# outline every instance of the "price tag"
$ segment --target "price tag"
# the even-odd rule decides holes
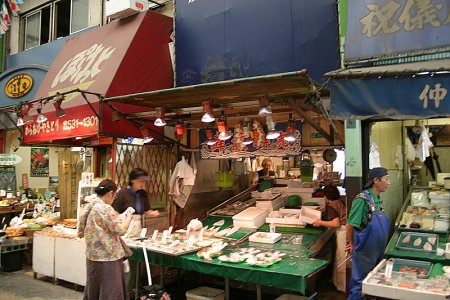
[[[7,225],[6,223],[3,227],[3,231],[5,231],[7,227]]]
[[[170,226],[168,230],[168,235],[172,235],[171,234],[173,230],[173,226]]]
[[[162,241],[165,242],[166,242],[168,235],[168,231],[166,230],[164,230],[162,236]]]
[[[3,216],[1,224],[2,223],[4,223],[6,217],[4,217]]]
[[[200,231],[199,236],[199,240],[203,240],[204,233],[205,229],[203,227]]]
[[[156,241],[158,233],[158,230],[154,230],[152,237],[152,240],[155,241]]]
[[[188,240],[188,242],[187,246],[190,248],[192,248],[194,244],[195,240],[195,236],[191,235]]]
[[[29,208],[29,202],[26,207],[26,210],[30,209]]]
[[[140,235],[141,240],[142,239],[146,238],[147,230],[147,228],[142,228]]]
[[[386,279],[390,279],[392,276],[393,267],[393,263],[392,261],[388,261],[386,264],[385,271],[385,277]]]

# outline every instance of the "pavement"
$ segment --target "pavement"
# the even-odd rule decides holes
[[[33,279],[33,271],[29,267],[16,272],[4,272],[0,271],[0,300],[21,300],[25,299],[30,300],[78,300],[83,298],[83,291],[75,291],[75,287],[73,284],[61,283],[56,285],[52,283],[50,278],[42,277],[38,277],[38,279]]]
[[[83,287],[78,287],[78,291],[75,290],[78,286],[59,280],[57,284],[53,284],[52,279],[47,277],[38,276],[38,279],[34,279],[31,267],[27,266],[23,269],[16,272],[4,272],[0,271],[0,300],[78,300],[83,298]],[[171,288],[170,283],[166,288],[171,295],[173,300],[186,299],[185,292],[202,284],[201,281],[192,282],[187,286],[183,284],[177,284]],[[325,286],[327,287],[312,299],[317,300],[342,300],[347,299],[343,293],[336,292],[332,286]],[[248,291],[238,288],[233,288],[230,292],[230,299],[235,300],[243,299],[248,300],[256,298],[255,292]],[[276,298],[272,293],[263,293],[263,300],[268,300]],[[306,298],[285,298],[288,299],[307,299]],[[278,295],[284,292],[281,290]]]

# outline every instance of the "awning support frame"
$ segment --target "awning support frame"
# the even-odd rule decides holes
[[[297,105],[293,99],[294,98],[289,97],[287,101],[287,105],[294,111],[298,114],[316,130],[326,139],[331,143],[333,143],[332,137],[319,125],[315,123],[313,119],[301,108]]]

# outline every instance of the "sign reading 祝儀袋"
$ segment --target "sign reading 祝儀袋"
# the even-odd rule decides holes
[[[450,29],[450,2],[445,0],[349,0],[347,6],[347,29],[346,34],[345,57],[346,61],[354,61],[365,58],[380,57],[389,54],[399,53],[407,51],[427,49],[438,47],[444,47],[450,45],[450,37],[448,33]]]

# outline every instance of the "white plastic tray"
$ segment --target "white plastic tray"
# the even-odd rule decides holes
[[[257,232],[255,233],[249,237],[249,241],[251,242],[255,242],[264,243],[273,244],[280,240],[283,234],[277,233]],[[259,237],[259,235],[263,235],[266,237]]]

